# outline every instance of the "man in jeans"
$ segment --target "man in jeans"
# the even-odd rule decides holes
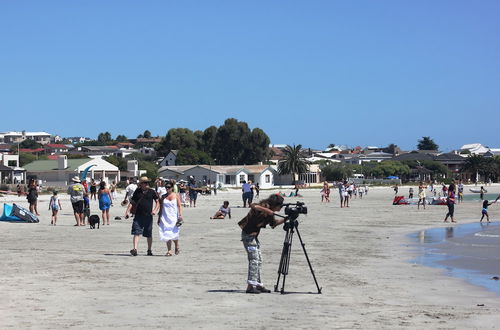
[[[141,177],[139,181],[139,187],[135,191],[127,208],[125,214],[125,218],[128,218],[132,208],[135,207],[134,218],[131,233],[133,236],[133,249],[129,251],[132,256],[137,256],[137,249],[140,236],[146,237],[148,246],[147,255],[152,257],[152,236],[153,216],[159,211],[159,202],[158,197],[155,191],[149,187],[150,180],[146,177]],[[153,200],[154,202],[154,208],[153,205]]]
[[[70,198],[74,212],[76,222],[75,226],[85,226],[84,209],[84,197],[83,199],[84,191],[84,187],[81,183],[80,177],[76,176],[72,178],[72,184],[68,188],[67,192],[70,196]]]

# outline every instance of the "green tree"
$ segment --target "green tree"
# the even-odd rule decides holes
[[[117,142],[128,142],[128,138],[124,135],[118,135],[115,140]]]
[[[395,144],[392,143],[390,144],[383,150],[385,153],[389,153],[394,155],[396,152],[396,148],[399,147]]]
[[[140,170],[146,170],[146,174],[145,174],[149,179],[154,181],[158,176],[158,166],[153,162],[151,162],[143,160],[138,160],[138,165]]]
[[[42,146],[42,145],[38,143],[31,139],[26,139],[19,144],[19,148],[31,149],[35,149],[43,147]]]
[[[217,127],[213,126],[209,127],[203,131],[203,134],[201,138],[202,150],[210,155],[212,155],[214,145],[217,132]]]
[[[292,174],[294,180],[297,180],[296,175],[307,172],[308,168],[308,164],[304,157],[304,153],[300,144],[296,146],[294,144],[293,146],[287,145],[283,151],[284,155],[284,159],[278,163],[278,171],[280,175]]]
[[[420,140],[418,140],[417,150],[438,150],[438,146],[429,136],[425,136]]]
[[[152,135],[150,131],[149,130],[145,130],[143,134],[143,138],[148,138],[148,139],[152,137]]]
[[[218,164],[226,164],[230,165],[239,164],[245,164],[246,160],[244,156],[247,151],[249,139],[251,133],[246,122],[240,122],[233,118],[230,118],[225,120],[224,124],[218,128],[215,139],[213,149],[212,156],[216,159]]]
[[[176,165],[185,165],[206,164],[211,164],[212,160],[208,154],[203,151],[193,148],[186,148],[179,150],[176,159]]]
[[[478,176],[480,171],[482,170],[484,156],[474,154],[470,154],[466,159],[463,165],[462,166],[462,171],[468,172],[473,175],[472,180],[473,182],[477,182]]]
[[[353,169],[350,165],[341,163],[336,163],[326,162],[320,165],[321,174],[324,179],[328,181],[340,181],[351,177],[353,173]]]
[[[112,156],[105,157],[104,159],[110,163],[118,167],[120,171],[126,171],[127,169],[127,163],[126,159],[112,155]]]
[[[97,140],[99,142],[104,144],[108,144],[108,143],[112,142],[112,137],[110,133],[106,131],[107,132],[101,133],[99,134]]]
[[[269,152],[269,146],[270,140],[266,133],[262,129],[258,128],[254,128],[250,134],[249,139],[249,143],[245,147],[245,152],[243,156],[243,163],[248,164],[253,164],[265,161]]]
[[[185,128],[171,128],[167,133],[160,143],[158,151],[159,155],[165,155],[171,150],[181,150],[185,148],[197,148],[199,144],[195,135],[194,132],[189,129]]]

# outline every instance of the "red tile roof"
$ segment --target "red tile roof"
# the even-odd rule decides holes
[[[45,145],[45,148],[62,149],[67,149],[68,147],[66,145],[62,144],[49,144]]]

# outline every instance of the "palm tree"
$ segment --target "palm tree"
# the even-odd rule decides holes
[[[296,180],[296,174],[305,173],[308,169],[308,164],[304,157],[304,153],[300,144],[296,146],[294,144],[293,146],[287,145],[283,151],[284,155],[284,159],[278,163],[278,173],[281,175],[292,174],[294,180]]]
[[[484,157],[480,155],[472,154],[467,157],[467,158],[462,166],[462,170],[465,171],[470,172],[474,174],[474,182],[477,182],[479,174],[479,173],[482,169],[484,161]]]

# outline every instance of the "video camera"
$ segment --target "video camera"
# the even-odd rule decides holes
[[[298,202],[294,203],[286,203],[282,205],[285,206],[285,211],[284,211],[287,216],[288,219],[293,220],[297,219],[300,213],[301,214],[307,214],[307,208],[308,207],[304,206],[304,202]]]

